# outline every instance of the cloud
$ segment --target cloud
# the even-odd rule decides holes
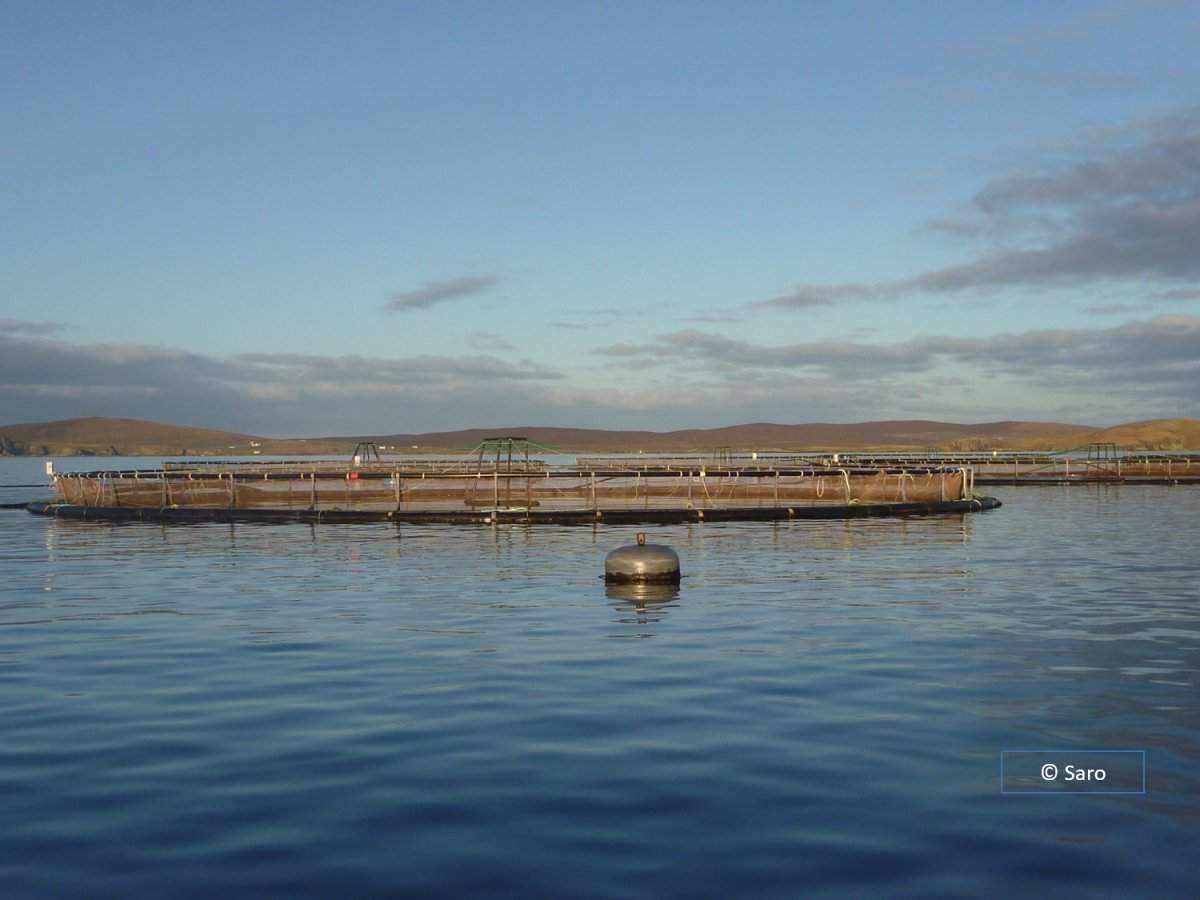
[[[678,317],[676,321],[705,324],[720,325],[736,324],[745,321],[745,316],[722,311],[710,311],[688,316]]]
[[[133,417],[268,434],[314,434],[346,427],[361,433],[382,422],[390,427],[400,409],[421,410],[423,416],[443,418],[444,424],[510,407],[518,396],[533,404],[539,391],[564,379],[560,372],[528,360],[512,363],[487,354],[418,356],[386,359],[354,355],[330,356],[311,354],[244,354],[221,358],[169,348],[110,344],[77,344],[33,336],[0,336],[0,422],[9,423],[97,415]]]
[[[1076,97],[1089,97],[1120,93],[1132,93],[1146,90],[1147,83],[1141,79],[1122,74],[1099,72],[1077,76],[1068,76],[1057,73],[1043,73],[1034,77],[1033,82],[1038,88],[1058,90]]]
[[[768,346],[691,329],[664,334],[645,344],[619,344],[597,349],[598,354],[630,364],[676,368],[713,381],[743,378],[781,371],[830,384],[864,388],[902,378],[913,381],[954,372],[962,381],[999,378],[1023,390],[1058,391],[1068,387],[1084,398],[1102,388],[1115,400],[1154,397],[1159,407],[1195,411],[1200,408],[1195,386],[1200,383],[1200,317],[1175,313],[1104,329],[1036,330],[981,338],[946,335],[921,336],[893,343],[869,343],[846,340],[827,340]]]
[[[1200,232],[1200,199],[1168,207],[1152,204],[1137,204],[1080,212],[1068,235],[1046,247],[1026,250],[1009,250],[983,257],[970,263],[933,270],[889,286],[891,291],[957,292],[1017,285],[1040,288],[1085,284],[1109,280],[1186,280],[1200,277],[1200,254],[1196,253],[1197,236]]]
[[[1074,15],[1041,21],[1023,31],[1000,34],[994,38],[994,43],[999,47],[1025,46],[1079,39],[1105,26],[1128,18],[1144,10],[1163,5],[1163,0],[1111,0],[1105,4]],[[1054,6],[1046,6],[1046,10],[1053,10]]]
[[[996,174],[978,189],[965,213],[934,219],[925,229],[986,241],[991,250],[966,262],[877,283],[799,284],[790,292],[750,306],[801,310],[848,302],[885,301],[913,293],[944,294],[1009,288],[1046,289],[1111,282],[1159,285],[1163,291],[1189,290],[1200,277],[1200,120],[1200,103],[1140,119],[1113,128],[1089,129],[1053,143],[1021,160],[1017,169]]]
[[[675,404],[674,417],[706,406],[708,421],[723,412],[727,421],[832,421],[909,418],[976,420],[1037,418],[1101,424],[1157,417],[1200,416],[1200,316],[1166,315],[1107,328],[1041,329],[984,337],[925,335],[894,342],[871,343],[854,339],[822,340],[783,344],[763,344],[690,329],[665,333],[643,343],[624,343],[598,349],[613,371],[630,371],[644,387],[640,395]]]
[[[804,283],[796,285],[790,292],[767,300],[751,303],[750,307],[779,308],[795,310],[809,309],[832,306],[841,301],[851,301],[871,299],[888,290],[884,286],[853,283],[834,285],[822,285]]]
[[[500,282],[494,276],[465,276],[446,281],[431,282],[420,288],[394,294],[384,308],[394,312],[404,312],[431,307],[448,300],[463,298],[484,292],[494,287]]]
[[[1068,211],[1078,205],[1145,201],[1168,204],[1196,200],[1199,185],[1200,161],[1195,153],[1200,143],[1200,103],[1155,118],[1134,122],[1116,130],[1083,132],[1082,141],[1066,142],[1062,150],[1050,146],[1053,157],[1045,162],[1031,161],[1032,170],[993,177],[975,196],[975,204],[988,215],[1022,207],[1063,205]],[[1058,159],[1059,154],[1068,154],[1076,158]]]
[[[855,381],[875,378],[885,373],[923,371],[933,367],[934,357],[924,339],[892,344],[870,344],[841,340],[827,340],[781,345],[761,345],[716,334],[689,329],[661,335],[654,341],[644,345],[620,344],[597,349],[601,355],[628,360],[642,359],[654,365],[683,365],[695,372],[705,372],[722,379],[735,373],[742,378],[747,371],[789,370],[819,377],[845,379]]]
[[[68,326],[53,322],[34,322],[10,319],[0,319],[0,334],[13,334],[46,335],[59,333],[68,330]]]
[[[267,435],[380,434],[478,427],[562,426],[662,430],[754,421],[835,421],[907,418],[1053,418],[1101,423],[1162,416],[1200,416],[1200,316],[1176,312],[1105,328],[1040,329],[981,337],[942,334],[879,342],[857,336],[771,345],[690,327],[596,350],[603,373],[584,385],[555,369],[527,360],[512,362],[484,352],[390,358],[289,353],[243,354],[220,358],[170,348],[125,344],[77,344],[41,336],[0,334],[0,424],[96,415],[131,417]]]
[[[1200,300],[1200,287],[1191,287],[1189,288],[1177,288],[1161,292],[1154,296],[1159,299],[1175,302],[1182,302],[1194,300]]]
[[[1180,282],[1200,279],[1200,255],[1196,251],[1200,222],[1200,103],[1107,132],[1089,132],[1079,140],[1048,151],[1048,158],[1029,161],[1021,170],[994,176],[972,198],[977,225],[990,239],[1009,246],[965,264],[930,271],[883,286],[884,290],[954,291],[1010,285],[1037,286],[1086,283],[1104,280]]]
[[[362,390],[364,385],[390,386],[398,391],[408,391],[415,385],[442,385],[476,379],[497,382],[555,380],[562,377],[558,372],[527,360],[512,364],[489,355],[453,356],[420,355],[412,357],[385,359],[355,355],[335,356],[281,353],[277,354],[243,354],[230,357],[229,364],[238,377],[245,378],[249,368],[253,380],[294,382],[311,390],[320,387],[323,392],[346,393]]]
[[[516,346],[498,334],[487,332],[478,331],[470,334],[470,343],[473,349],[484,351],[506,352],[517,350]]]
[[[609,328],[614,321],[674,318],[679,321],[692,316],[683,317],[676,314],[680,304],[670,302],[646,303],[624,306],[569,308],[570,304],[564,300],[560,313],[562,318],[546,323],[551,327],[561,330],[580,331]],[[713,310],[702,310],[699,315],[704,316],[713,314]]]

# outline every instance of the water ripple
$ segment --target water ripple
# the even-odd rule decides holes
[[[607,551],[632,540],[636,528],[149,525],[113,526],[0,514],[0,680],[5,739],[0,745],[0,887],[7,896],[146,896],[557,896],[622,898],[676,896],[958,897],[972,895],[1196,897],[1200,736],[1195,697],[1200,658],[1199,568],[1190,541],[1200,493],[1180,488],[1014,488],[994,513],[929,519],[669,526],[654,535],[680,552],[685,577],[679,588],[654,596],[614,591],[599,578]],[[1146,749],[1146,797],[1018,797],[999,793],[999,751],[1021,747]]]

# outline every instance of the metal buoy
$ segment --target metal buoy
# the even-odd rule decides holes
[[[607,555],[605,563],[605,579],[607,583],[628,584],[679,584],[681,577],[679,557],[672,549],[663,545],[646,543],[646,533],[637,533],[637,544],[618,548]]]

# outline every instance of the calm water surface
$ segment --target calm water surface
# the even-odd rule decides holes
[[[965,517],[660,527],[650,537],[679,552],[685,577],[678,593],[646,601],[607,590],[601,577],[606,553],[633,540],[636,528],[109,524],[47,520],[17,510],[0,512],[0,896],[252,896],[725,897],[1200,896],[1200,717],[1196,708],[1200,656],[1200,487],[993,488],[1004,508]],[[1001,794],[1002,749],[1144,749],[1147,793],[1127,797]],[[40,497],[45,492],[10,485],[44,483],[42,461],[0,459],[0,501]]]

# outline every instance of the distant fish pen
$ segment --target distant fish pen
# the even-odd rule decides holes
[[[1054,452],[1006,451],[875,453],[834,454],[832,458],[840,464],[858,466],[907,466],[920,465],[969,467],[974,473],[975,485],[1162,484],[1200,484],[1200,453],[1120,450],[1113,443],[1094,443],[1070,450]]]
[[[577,460],[559,465],[530,454],[531,444],[519,438],[493,438],[463,458],[382,458],[372,444],[361,445],[350,460],[192,461],[165,464],[162,468],[53,474],[53,500],[29,505],[30,511],[47,515],[86,518],[197,521],[253,520],[446,522],[653,523],[912,515],[973,511],[1000,506],[994,498],[974,496],[974,472],[970,466],[918,465],[845,465],[832,461],[756,454],[677,458],[630,456]]]

